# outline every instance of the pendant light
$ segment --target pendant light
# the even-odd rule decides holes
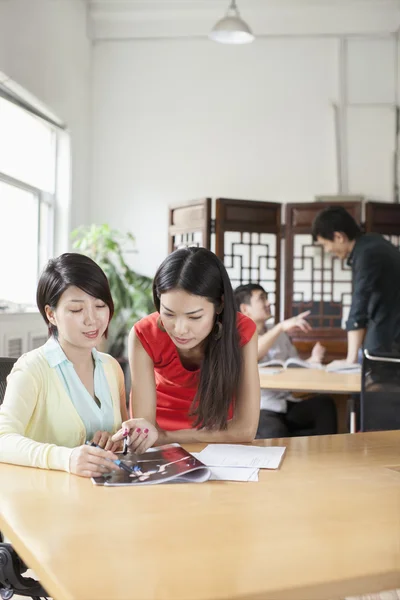
[[[239,11],[236,4],[236,0],[232,0],[226,14],[222,19],[218,21],[209,34],[209,38],[214,41],[227,44],[243,44],[252,42],[255,38],[250,28],[245,21],[241,19]]]

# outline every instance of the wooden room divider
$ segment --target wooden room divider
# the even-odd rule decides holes
[[[170,207],[169,216],[169,253],[180,246],[197,245],[213,250],[225,264],[233,286],[251,282],[261,283],[268,293],[276,323],[281,318],[289,318],[306,310],[311,310],[309,320],[314,329],[309,334],[297,333],[292,338],[301,356],[306,357],[318,339],[327,349],[327,361],[346,356],[346,333],[344,329],[351,303],[352,290],[351,271],[346,262],[326,254],[321,247],[314,245],[311,234],[312,222],[319,211],[335,202],[290,203],[285,205],[273,202],[220,198],[216,199],[214,206],[210,197]],[[400,249],[400,204],[368,202],[356,201],[337,202],[346,208],[366,232],[381,233]],[[215,220],[211,217],[215,207]]]

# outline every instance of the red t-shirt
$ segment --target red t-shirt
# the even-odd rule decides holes
[[[182,365],[177,348],[167,333],[160,330],[156,322],[160,313],[156,312],[144,318],[134,325],[134,329],[144,348],[154,363],[154,369],[157,399],[156,418],[158,425],[164,430],[175,430],[192,428],[193,418],[189,416],[189,410],[197,391],[200,369],[194,370],[188,370]],[[237,313],[237,325],[241,347],[248,343],[253,336],[257,326],[252,320],[241,313]],[[231,404],[228,418],[232,417],[233,408]]]

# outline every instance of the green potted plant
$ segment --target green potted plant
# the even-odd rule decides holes
[[[71,234],[74,249],[92,258],[103,270],[108,278],[115,307],[114,316],[110,324],[107,347],[107,352],[122,362],[126,354],[126,338],[133,324],[141,318],[154,310],[152,298],[152,281],[149,277],[138,274],[129,267],[124,258],[124,254],[135,251],[135,237],[130,233],[125,234],[110,228],[108,224],[94,225],[82,226],[74,230]]]

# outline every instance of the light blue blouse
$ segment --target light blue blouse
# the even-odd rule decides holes
[[[94,393],[100,403],[100,407],[89,393],[78,376],[71,361],[69,361],[56,338],[50,337],[43,347],[44,354],[50,367],[55,369],[64,387],[83,423],[86,430],[86,439],[91,440],[95,432],[99,430],[113,432],[114,424],[114,414],[111,394],[102,363],[103,359],[96,349],[92,349],[92,354],[95,366],[94,371]]]

